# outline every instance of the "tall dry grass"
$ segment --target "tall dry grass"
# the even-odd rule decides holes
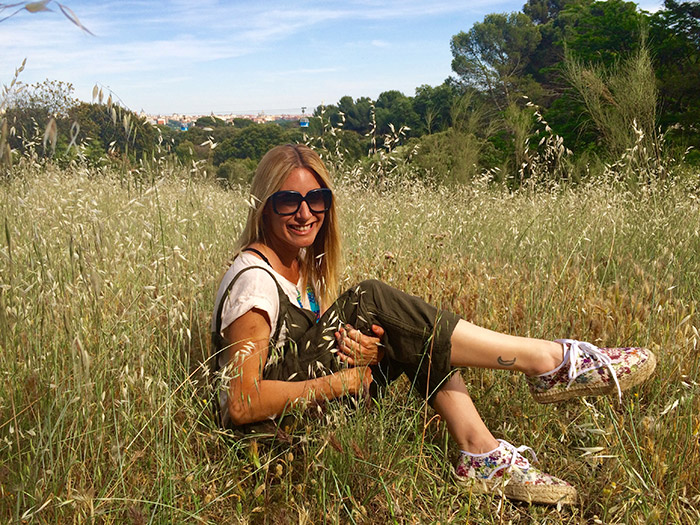
[[[137,179],[107,170],[67,169],[21,161],[0,191],[0,521],[36,523],[152,523],[173,522],[230,523],[580,523],[697,523],[700,518],[700,352],[699,348],[700,204],[696,180],[680,178],[629,189],[612,179],[579,186],[508,192],[478,181],[468,187],[433,189],[407,182],[379,190],[359,186],[351,173],[337,173],[345,236],[346,286],[366,277],[379,278],[492,329],[539,337],[575,337],[606,344],[650,346],[659,356],[658,372],[647,384],[626,394],[621,405],[613,399],[579,399],[554,407],[533,403],[521,378],[502,371],[467,370],[463,373],[482,415],[496,436],[534,447],[545,469],[576,484],[584,500],[572,509],[524,505],[463,492],[450,482],[451,447],[443,424],[399,382],[380,403],[353,411],[339,404],[320,416],[301,419],[276,440],[235,437],[216,429],[208,419],[200,365],[207,355],[208,325],[215,289],[245,217],[245,192],[227,190],[167,166]]]
[[[639,130],[643,135],[643,145],[648,151],[648,155],[661,154],[654,149],[657,142],[657,120],[658,92],[651,54],[643,39],[637,52],[610,68],[594,64],[586,64],[567,53],[564,63],[564,77],[578,95],[584,106],[591,126],[600,134],[601,142],[613,157],[619,156],[639,142]]]

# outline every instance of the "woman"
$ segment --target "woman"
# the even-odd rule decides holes
[[[656,360],[652,353],[640,348],[600,349],[588,343],[571,340],[547,341],[500,334],[474,325],[377,281],[365,281],[336,298],[338,283],[337,266],[341,252],[336,210],[330,177],[319,156],[305,145],[287,145],[274,148],[261,160],[251,186],[251,205],[246,226],[238,244],[236,258],[224,277],[217,296],[212,329],[215,353],[212,359],[222,386],[220,400],[223,425],[233,427],[279,417],[292,407],[304,403],[361,394],[406,373],[418,395],[423,395],[444,420],[462,454],[454,471],[458,484],[473,484],[474,491],[485,492],[500,486],[509,498],[542,503],[574,503],[577,499],[575,487],[532,466],[522,454],[528,447],[516,447],[493,436],[480,417],[456,367],[480,367],[518,371],[525,374],[537,402],[555,402],[577,396],[619,392],[645,380],[653,372]]]

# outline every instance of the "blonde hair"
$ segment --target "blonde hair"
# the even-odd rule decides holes
[[[241,250],[255,242],[266,244],[266,234],[264,222],[264,208],[270,196],[279,190],[293,169],[304,168],[315,174],[322,186],[332,190],[332,182],[329,174],[321,159],[312,149],[304,145],[288,144],[275,147],[266,153],[259,163],[251,183],[249,209],[246,225],[237,243],[237,251]],[[336,299],[338,290],[338,268],[341,254],[339,229],[334,197],[331,207],[325,214],[323,224],[312,246],[308,247],[304,259],[300,261],[303,287],[311,283],[319,297],[321,306],[326,308]]]

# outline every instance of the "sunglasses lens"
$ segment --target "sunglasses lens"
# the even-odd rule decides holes
[[[282,192],[275,196],[275,207],[278,214],[285,215],[290,215],[296,213],[301,203],[302,197],[298,192]]]
[[[324,212],[330,209],[332,194],[330,190],[326,188],[319,189],[310,191],[306,196],[306,201],[311,211],[318,213]]]
[[[280,215],[292,215],[298,212],[301,205],[302,201],[306,202],[309,209],[315,213],[322,213],[326,212],[330,209],[332,202],[332,191],[326,187],[309,191],[305,197],[295,191],[282,191],[275,193],[271,196],[274,212]]]

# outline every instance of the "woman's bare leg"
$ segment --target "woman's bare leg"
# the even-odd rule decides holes
[[[462,378],[459,373],[454,373],[439,391],[435,395],[433,399],[433,407],[446,422],[448,431],[457,444],[460,450],[478,454],[488,452],[494,449],[500,445],[488,429],[478,413],[473,403]]]
[[[457,367],[475,367],[519,371],[532,376],[548,372],[558,366],[563,361],[563,348],[561,344],[551,341],[507,335],[477,326],[461,319],[452,334],[451,365]]]
[[[460,319],[451,337],[451,365],[457,367],[474,367],[509,370],[522,372],[528,375],[535,375],[547,372],[558,366],[563,361],[563,348],[561,344],[551,341],[507,335],[480,327]],[[461,450],[477,454],[488,452],[496,448],[499,444],[486,426],[477,411],[460,374],[455,372],[450,379],[433,397],[433,407],[445,421],[450,434]]]

